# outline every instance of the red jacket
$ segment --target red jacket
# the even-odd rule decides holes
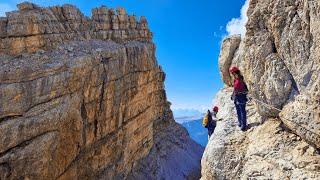
[[[234,80],[234,93],[237,94],[247,93],[247,88],[243,80],[239,77],[235,79]]]

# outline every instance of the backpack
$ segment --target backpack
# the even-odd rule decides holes
[[[203,119],[202,123],[203,127],[206,127],[208,123],[209,119],[209,115],[207,112]]]
[[[244,94],[248,94],[249,90],[247,85],[245,81],[244,82],[244,78],[242,75],[241,80],[242,85],[243,83],[244,90]]]

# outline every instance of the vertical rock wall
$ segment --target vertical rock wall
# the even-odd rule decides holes
[[[275,109],[264,106],[260,103],[256,104],[259,114],[265,117],[279,117],[293,131],[320,148],[319,134],[320,126],[320,108],[320,83],[319,79],[320,73],[320,56],[316,39],[320,37],[318,30],[319,18],[319,12],[320,4],[316,1],[283,1],[271,0],[267,1],[251,0],[248,15],[247,32],[245,37],[241,43],[232,41],[236,37],[230,37],[225,40],[222,46],[220,61],[220,69],[222,69],[222,78],[227,85],[230,85],[229,73],[226,71],[231,64],[239,65],[249,86],[251,95],[255,98],[278,109],[282,109],[281,112]],[[224,46],[229,46],[239,50],[235,53],[227,53],[231,50]],[[239,53],[241,58],[240,64],[239,62]],[[239,45],[245,44],[243,48]]]
[[[247,32],[243,39],[238,36],[227,37],[224,41],[221,50],[219,62],[222,78],[226,86],[217,94],[216,101],[221,110],[218,115],[221,119],[213,136],[209,141],[202,159],[202,179],[320,179],[320,156],[319,152],[320,144],[320,67],[319,40],[320,36],[319,29],[320,6],[319,1],[307,0],[250,0],[249,7],[247,14],[249,19],[246,25]],[[253,99],[247,106],[249,130],[242,133],[237,126],[237,117],[235,113],[234,105],[230,98],[232,92],[230,75],[228,71],[231,65],[239,66],[249,87],[250,95]]]
[[[42,8],[30,3],[18,4],[19,11],[7,13],[7,17],[1,18],[0,29],[0,154],[0,179],[126,179],[137,176],[143,179],[151,176],[144,173],[139,164],[151,164],[151,159],[159,159],[162,165],[171,160],[170,154],[180,152],[181,154],[171,166],[177,166],[177,162],[185,162],[186,167],[177,169],[176,173],[166,177],[166,172],[154,166],[151,170],[159,175],[150,179],[175,176],[183,178],[199,171],[202,148],[190,139],[185,129],[174,122],[164,88],[165,75],[155,58],[155,46],[151,41],[152,36],[143,17],[137,22],[134,16],[128,16],[122,7],[116,12],[105,7],[94,9],[92,18],[85,17],[78,9],[70,5]],[[166,144],[171,146],[167,149],[158,149]]]

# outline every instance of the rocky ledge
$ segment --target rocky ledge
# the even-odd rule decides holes
[[[287,1],[279,0],[249,0],[248,21],[246,25],[247,31],[245,37],[235,36],[228,37],[223,41],[219,62],[221,75],[226,87],[217,94],[216,101],[222,111],[217,115],[224,120],[219,122],[216,132],[210,140],[202,159],[202,179],[320,179],[320,84],[320,55],[319,51],[320,33],[319,25],[320,13],[320,5],[318,1],[308,0],[291,0]],[[247,132],[242,132],[236,127],[237,118],[235,114],[234,106],[230,100],[232,80],[228,71],[231,65],[239,66],[249,87],[250,95],[252,99],[247,108],[250,128]]]
[[[204,153],[202,160],[202,180],[221,179],[319,179],[320,175],[320,155],[318,150],[300,137],[296,135],[282,123],[279,119],[275,118],[265,119],[257,113],[257,110],[253,102],[249,103],[247,108],[248,114],[249,130],[243,133],[237,125],[237,119],[233,102],[229,99],[232,92],[232,88],[225,88],[216,95],[217,103],[223,111],[219,112],[218,117],[223,121],[218,121],[216,130],[209,142]]]

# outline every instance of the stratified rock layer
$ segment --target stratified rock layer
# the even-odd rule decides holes
[[[151,41],[151,34],[147,28],[145,19],[143,17],[138,24],[133,17],[126,15],[124,9],[118,9],[118,15],[104,7],[93,10],[93,18],[89,19],[82,15],[80,11],[73,6],[67,5],[60,7],[42,8],[30,3],[19,4],[19,11],[7,13],[8,17],[1,19],[7,22],[1,25],[0,80],[0,179],[126,179],[136,177],[143,179],[154,179],[178,177],[183,179],[199,172],[202,148],[190,139],[185,129],[175,123],[166,96],[163,83],[165,75],[155,60],[155,46]],[[144,172],[140,164],[151,164],[155,161],[161,163],[149,168],[158,176],[152,176]],[[178,167],[177,162],[184,162],[185,166],[178,168],[173,174],[166,169],[156,169],[166,163],[174,168]],[[175,154],[180,154],[173,160]]]
[[[131,40],[137,40],[147,42],[151,42],[152,34],[149,30],[145,17],[141,17],[139,22],[137,21],[135,16],[129,16],[123,8],[118,8],[117,13],[112,9],[103,6],[92,10],[92,18],[89,18],[83,15],[75,6],[71,5],[56,6],[47,8],[40,8],[33,4],[29,3],[25,3],[18,5],[20,11],[15,11],[6,13],[7,17],[0,17],[0,53],[15,54],[26,52],[34,52],[40,49],[48,50],[62,43],[75,40],[86,40],[95,39],[112,40],[118,42],[123,42]]]

